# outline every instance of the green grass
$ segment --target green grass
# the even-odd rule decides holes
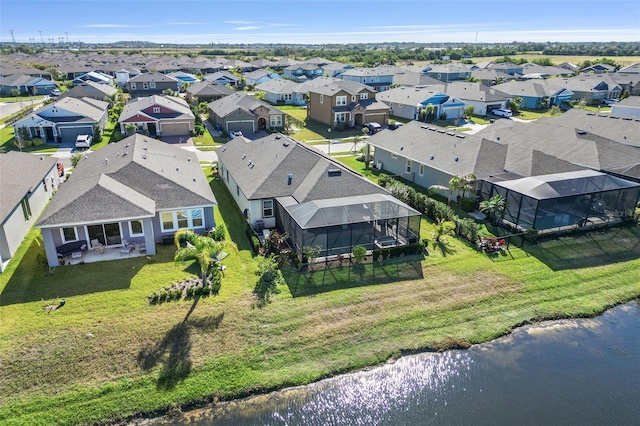
[[[216,221],[226,223],[230,238],[223,249],[230,254],[223,262],[227,267],[219,296],[153,305],[146,303],[145,295],[199,271],[193,262],[173,263],[174,248],[159,246],[157,255],[57,268],[50,272],[42,260],[44,251],[39,233],[32,230],[0,279],[0,363],[2,370],[0,385],[0,423],[10,425],[99,423],[121,419],[132,414],[166,409],[174,404],[191,405],[315,381],[323,377],[380,363],[407,351],[444,347],[451,338],[474,343],[491,339],[508,332],[515,326],[539,319],[597,314],[607,307],[640,296],[640,245],[640,227],[622,228],[583,237],[553,240],[491,258],[453,237],[446,245],[430,245],[427,256],[354,268],[352,264],[308,274],[285,269],[286,282],[271,303],[260,309],[252,294],[257,266],[243,232],[246,223],[226,188],[217,180],[211,182],[217,199]],[[42,306],[64,296],[66,303],[61,309],[47,314]],[[423,219],[421,235],[429,238],[434,225]]]
[[[486,118],[487,117],[476,116],[472,116],[471,119],[474,123],[483,125],[490,124],[490,119]]]
[[[17,97],[15,97],[7,95],[0,95],[0,102],[12,103],[19,102],[29,102],[45,98],[45,96],[43,95],[32,96],[28,95],[24,95]]]

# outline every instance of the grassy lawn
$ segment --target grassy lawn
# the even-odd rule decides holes
[[[583,237],[554,240],[489,258],[464,242],[451,238],[447,245],[431,245],[427,256],[356,266],[346,264],[334,269],[303,273],[284,268],[285,283],[269,305],[259,308],[253,296],[257,266],[243,232],[245,222],[226,188],[218,181],[211,182],[219,204],[215,220],[226,223],[230,236],[224,250],[230,254],[223,262],[227,267],[219,296],[149,306],[144,296],[199,271],[194,262],[173,263],[174,248],[159,246],[157,255],[57,268],[50,272],[41,259],[44,252],[38,230],[31,232],[0,279],[0,362],[3,371],[0,383],[0,424],[70,424],[113,421],[137,413],[168,409],[172,404],[190,405],[288,386],[308,383],[330,375],[361,368],[399,356],[402,351],[444,348],[454,340],[476,343],[507,333],[515,326],[539,319],[596,314],[609,306],[640,296],[640,227],[622,228]],[[67,303],[60,309],[46,314],[42,306],[63,297]],[[429,238],[434,225],[423,219],[421,235]]]
[[[17,97],[15,97],[8,95],[0,95],[0,102],[12,103],[17,102],[22,102],[29,103],[33,101],[45,98],[45,96],[43,95],[39,95],[35,96],[25,95]]]
[[[11,151],[19,151],[21,150],[14,145],[14,128],[10,126],[0,129],[0,145],[6,152]],[[55,153],[59,147],[52,145],[41,145],[39,146],[29,146],[22,149],[22,152],[36,152],[45,154],[50,153]]]
[[[479,116],[472,116],[471,119],[474,123],[483,125],[490,124],[490,119],[485,117]]]

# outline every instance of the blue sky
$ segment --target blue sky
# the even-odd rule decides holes
[[[397,41],[401,42],[412,41],[425,43],[446,42],[575,41],[640,41],[640,0],[451,0],[443,1],[421,0],[296,0],[274,0],[252,1],[247,0],[203,1],[156,0],[94,0],[72,1],[0,0],[0,41],[11,41],[11,29],[17,42],[41,41],[40,30],[45,41],[52,39],[57,43],[62,36],[70,41],[97,42],[111,42],[123,40],[142,40],[160,43],[352,43]]]

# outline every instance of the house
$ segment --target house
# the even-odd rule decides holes
[[[341,78],[341,76],[344,72],[354,68],[354,66],[347,64],[337,62],[333,62],[323,66],[324,73],[323,75],[330,77],[334,77]]]
[[[522,75],[518,77],[523,79],[534,78],[547,78],[555,76],[564,77],[570,77],[574,75],[574,72],[563,68],[551,66],[543,66],[532,63],[527,63],[522,65]]]
[[[212,101],[217,100],[225,96],[235,93],[235,91],[224,85],[217,84],[216,82],[206,81],[197,82],[189,86],[186,90],[186,98],[191,104],[195,105],[204,102],[208,103]]]
[[[156,72],[144,73],[130,79],[127,83],[127,88],[131,97],[158,95],[163,93],[163,91],[169,89],[173,91],[178,91],[180,87],[179,81],[172,77]]]
[[[483,85],[490,86],[501,83],[509,81],[516,78],[511,75],[507,74],[497,70],[489,69],[483,68],[485,69],[476,69],[471,71],[471,77],[480,81]]]
[[[14,130],[23,127],[27,128],[29,137],[36,137],[41,138],[47,142],[68,142],[75,141],[78,135],[88,134],[93,135],[97,125],[103,130],[107,124],[108,114],[108,102],[87,98],[79,98],[67,97],[50,104],[46,105],[14,123]]]
[[[132,78],[136,76],[141,74],[140,70],[133,68],[123,68],[118,70],[114,72],[118,87],[126,87],[128,81]]]
[[[542,109],[554,105],[562,105],[567,103],[574,98],[574,94],[569,88],[557,84],[557,79],[547,79],[543,80],[515,80],[493,86],[494,89],[507,94],[510,98],[514,98],[518,97],[522,99],[521,107],[528,109]]]
[[[302,63],[301,61],[296,60],[286,57],[284,57],[274,63],[271,67],[275,70],[282,70],[290,66],[295,65]]]
[[[267,103],[257,99],[252,96],[241,93],[235,93],[210,103],[209,104],[209,121],[214,125],[228,133],[231,131],[240,131],[246,134],[255,133],[262,130],[271,129],[283,130],[285,123],[285,113],[272,106]]]
[[[268,71],[264,69],[260,69],[243,74],[247,85],[255,85],[269,81],[275,79],[283,79],[280,75],[274,72]]]
[[[136,132],[147,132],[151,137],[182,136],[189,137],[192,130],[194,129],[195,117],[189,106],[185,100],[179,97],[159,95],[152,95],[152,96],[133,99],[125,105],[118,121],[122,134],[126,133],[128,125],[132,124],[136,126]]]
[[[442,84],[441,81],[425,75],[420,72],[413,71],[403,68],[398,68],[396,73],[393,75],[392,86],[399,86],[412,87],[432,85],[438,84]]]
[[[97,153],[88,154],[79,162],[70,178],[59,190],[46,208],[36,225],[41,231],[48,263],[52,267],[60,265],[62,259],[58,255],[61,245],[78,242],[88,245],[86,253],[78,253],[78,261],[97,261],[113,259],[110,253],[116,253],[115,258],[121,257],[123,247],[128,255],[139,255],[144,249],[148,255],[155,255],[155,244],[164,241],[172,243],[174,234],[178,229],[187,228],[201,234],[214,225],[213,208],[217,203],[196,156],[191,152],[136,133],[119,142],[107,145]],[[126,242],[137,250],[133,253],[124,247]]]
[[[81,84],[90,81],[95,83],[104,85],[113,86],[114,81],[113,77],[99,72],[92,71],[87,73],[73,79],[72,83],[75,85]]]
[[[273,68],[276,62],[265,59],[257,59],[252,61],[251,60],[250,64],[257,69],[266,68]]]
[[[640,97],[636,96],[631,96],[617,103],[614,103],[611,108],[611,115],[614,116],[633,117],[640,118]]]
[[[616,72],[622,75],[633,75],[640,76],[640,63],[637,63],[621,68]]]
[[[474,106],[474,115],[486,115],[494,109],[504,108],[507,101],[511,96],[493,87],[487,86],[478,82],[474,83],[460,81],[456,81],[446,85],[445,91],[447,95],[460,99],[464,104]]]
[[[599,63],[583,68],[580,72],[585,74],[590,73],[598,74],[615,72],[616,70],[615,66],[607,64]]]
[[[15,74],[4,77],[0,79],[0,92],[4,95],[11,95],[14,89],[19,91],[20,95],[47,95],[51,93],[51,91],[57,88],[55,82],[44,78],[21,74]]]
[[[418,242],[420,233],[420,213],[396,199],[385,190],[312,147],[279,134],[272,134],[254,141],[239,137],[229,142],[218,151],[220,176],[248,222],[262,236],[262,229],[275,229],[288,235],[290,245],[300,254],[304,247],[320,245],[322,257],[352,252],[354,246],[359,245],[371,250],[380,244],[399,245]]]
[[[547,80],[547,86],[553,89],[551,90],[565,88],[573,93],[572,100],[584,100],[588,103],[593,104],[598,104],[607,99],[616,99],[620,97],[623,91],[622,87],[612,78],[610,74],[604,74],[582,75],[567,79],[556,78]]]
[[[335,128],[360,126],[367,122],[376,122],[387,125],[389,117],[389,108],[385,103],[377,101],[375,89],[359,83],[345,80],[346,81],[337,81],[309,88],[309,98],[307,106],[307,117]]]
[[[0,156],[0,272],[4,271],[11,258],[15,255],[20,245],[59,185],[59,176],[56,158],[36,155],[14,151],[10,151]]]
[[[494,63],[496,62],[490,62],[483,64],[478,64],[478,67],[481,68],[491,69],[516,77],[520,77],[523,73],[523,66],[508,62]]]
[[[324,70],[322,66],[316,64],[304,63],[300,64],[292,65],[284,68],[283,74],[285,78],[300,82],[310,79],[324,76]]]
[[[462,65],[454,64],[447,64],[445,65],[434,65],[430,70],[426,71],[426,75],[446,83],[447,82],[463,80],[470,76],[472,71],[466,67]]]
[[[433,116],[437,118],[450,119],[454,119],[462,117],[464,112],[465,103],[461,100],[444,92],[446,87],[443,83],[438,85],[419,87],[402,87],[389,90],[383,93],[376,94],[376,99],[384,103],[390,107],[390,115],[419,121],[421,112],[430,104],[434,107]]]
[[[369,68],[355,68],[347,70],[341,74],[341,78],[348,81],[353,81],[373,87],[378,92],[382,92],[389,89],[393,82],[393,78],[397,71],[397,68],[392,66],[379,66],[381,67]]]
[[[77,85],[63,93],[58,97],[61,99],[69,97],[80,99],[83,98],[87,98],[99,100],[106,100],[112,96],[117,95],[118,91],[117,89],[111,86],[102,84],[95,83],[91,81],[88,81],[81,84]]]
[[[265,93],[265,100],[276,105],[282,104],[291,105],[306,105],[306,90],[302,90],[302,83],[300,83],[286,79],[273,79],[257,85],[255,89]]]
[[[225,86],[225,85],[229,85],[235,87],[238,85],[239,79],[238,77],[226,71],[219,71],[212,74],[208,74],[203,77],[205,81],[213,82],[217,84]]]

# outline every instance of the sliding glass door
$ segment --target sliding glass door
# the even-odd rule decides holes
[[[119,245],[122,243],[120,227],[119,223],[108,223],[104,224],[87,226],[87,232],[89,236],[90,241],[94,240],[98,240],[102,245],[109,246]]]

